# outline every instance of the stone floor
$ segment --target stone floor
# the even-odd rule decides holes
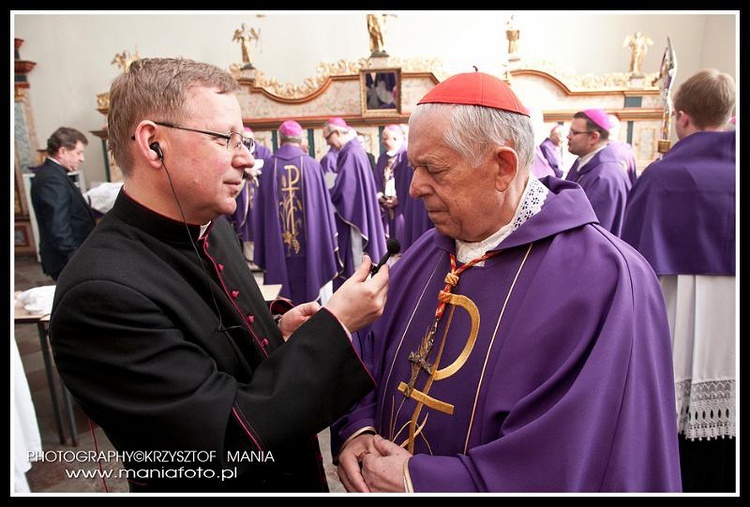
[[[36,326],[32,324],[14,324],[14,334],[29,385],[36,414],[44,451],[112,451],[112,446],[101,429],[93,425],[73,402],[74,420],[78,435],[77,445],[73,447],[66,409],[61,402],[65,435],[65,443],[60,442],[52,406],[52,399],[47,381],[39,337]],[[58,493],[73,494],[93,494],[106,493],[127,494],[128,488],[125,479],[109,479],[105,482],[97,478],[72,478],[72,474],[88,473],[90,477],[100,465],[106,474],[109,470],[115,471],[121,468],[121,463],[113,461],[99,463],[83,460],[64,463],[36,461],[26,475],[31,495],[35,493],[54,494]],[[54,284],[53,280],[44,275],[35,257],[15,257],[14,291],[22,291],[34,287]],[[328,432],[324,430],[319,436],[331,492],[338,493],[346,492],[338,479],[330,458]]]

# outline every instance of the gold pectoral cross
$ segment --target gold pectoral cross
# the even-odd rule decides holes
[[[424,370],[428,375],[432,375],[433,367],[427,360],[428,357],[433,347],[434,341],[434,336],[438,322],[437,318],[421,342],[418,352],[410,352],[408,358],[411,363],[411,374],[408,384],[400,383],[399,389],[405,396],[410,397],[417,379],[420,370]],[[400,385],[404,386],[403,390]]]
[[[427,355],[429,354],[429,350],[424,351],[420,349],[420,353],[416,354],[414,352],[410,353],[408,360],[416,365],[417,373],[419,369],[423,369],[425,371],[429,374],[433,373],[432,372],[432,365],[428,362],[426,360]],[[412,379],[414,379],[410,381],[410,389],[413,387],[415,380],[416,375],[413,375]]]

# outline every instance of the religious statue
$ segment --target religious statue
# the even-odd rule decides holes
[[[643,77],[643,59],[648,50],[648,46],[653,45],[653,41],[648,36],[637,30],[634,34],[626,37],[623,43],[623,48],[630,47],[631,49],[631,55],[630,70],[631,76],[639,77]]]
[[[514,17],[512,14],[506,24],[506,29],[505,31],[508,42],[508,50],[509,60],[517,60],[520,58],[515,54],[518,50],[519,41],[520,37],[520,30],[515,26],[514,21]]]
[[[660,153],[665,153],[669,150],[670,137],[671,117],[673,109],[671,94],[671,90],[677,69],[677,63],[676,56],[671,44],[671,40],[667,36],[667,46],[665,49],[660,67],[659,74],[652,83],[653,86],[660,82],[660,93],[663,103],[662,130],[662,137],[657,148]]]
[[[371,57],[385,57],[389,56],[384,47],[384,42],[386,27],[386,17],[391,16],[396,17],[396,15],[390,14],[367,14],[367,26],[369,34]]]
[[[124,50],[122,53],[115,54],[111,63],[113,65],[117,67],[124,73],[128,71],[131,64],[135,61],[141,59],[136,47],[135,54],[131,54],[128,50]]]
[[[253,68],[251,56],[251,41],[258,41],[260,37],[260,32],[251,27],[247,27],[245,23],[242,23],[240,28],[235,30],[232,41],[239,41],[241,45],[242,55],[243,69],[251,69]]]

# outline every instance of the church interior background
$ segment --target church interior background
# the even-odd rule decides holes
[[[305,128],[311,155],[318,159],[328,150],[321,129],[327,118],[339,116],[362,135],[364,148],[378,157],[383,127],[391,123],[406,124],[414,105],[429,89],[453,73],[479,69],[507,80],[524,104],[542,115],[538,142],[544,139],[554,124],[569,125],[574,112],[595,106],[619,117],[621,126],[618,138],[634,145],[639,172],[664,152],[675,139],[669,130],[665,96],[673,85],[703,67],[716,67],[737,77],[737,13],[706,13],[702,15],[662,15],[659,19],[648,14],[609,15],[589,12],[567,17],[554,13],[495,11],[455,15],[447,30],[407,13],[367,13],[358,11],[339,14],[332,13],[298,14],[241,12],[232,16],[204,16],[212,28],[198,37],[202,51],[195,51],[195,34],[189,32],[195,17],[168,15],[100,16],[16,14],[13,26],[15,50],[13,123],[14,127],[14,253],[35,254],[23,175],[43,157],[43,141],[57,126],[67,125],[92,134],[84,167],[88,183],[120,181],[119,169],[106,150],[106,121],[109,81],[137,58],[155,56],[182,56],[211,62],[230,70],[243,87],[239,96],[244,124],[254,129],[256,140],[272,149],[278,148],[277,128],[285,119],[295,119]],[[440,32],[455,45],[467,28],[464,19],[480,25],[474,31],[485,38],[470,50],[452,51],[410,50],[415,41]],[[584,72],[573,70],[553,48],[566,45],[577,52],[578,61],[601,69]],[[331,21],[342,35],[318,31],[312,40],[297,28],[299,23],[323,26]],[[97,33],[103,31],[112,35],[100,41],[69,37],[72,32]],[[69,72],[85,75],[85,84],[66,90]],[[557,16],[565,24],[564,37],[545,27]],[[63,77],[54,53],[60,49],[68,53]],[[290,67],[298,67],[305,77],[285,82]],[[307,44],[318,50],[321,59],[304,58]],[[704,36],[697,47],[692,37],[698,26]],[[563,148],[563,162],[568,168],[574,158]],[[667,56],[681,63],[665,70]],[[61,89],[68,92],[63,101],[54,95]],[[158,36],[149,26],[155,22],[161,28]],[[708,36],[719,33],[723,42]],[[60,87],[49,81],[59,77]]]

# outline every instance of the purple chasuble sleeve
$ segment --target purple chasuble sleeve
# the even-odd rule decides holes
[[[321,168],[325,172],[335,172],[336,170],[338,154],[338,151],[330,149],[327,153],[323,155],[320,161]]]

